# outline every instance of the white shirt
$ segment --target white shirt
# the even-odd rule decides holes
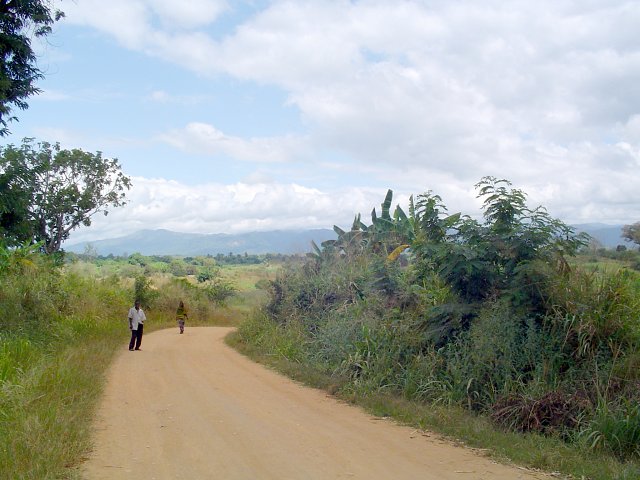
[[[133,306],[129,311],[128,316],[133,330],[138,330],[138,324],[143,324],[146,319],[146,317],[141,307],[137,310]]]

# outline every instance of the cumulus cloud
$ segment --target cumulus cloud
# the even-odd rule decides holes
[[[223,13],[229,9],[228,1],[220,0],[190,0],[186,2],[177,3],[172,0],[149,0],[148,5],[155,15],[157,15],[165,28],[197,28],[208,25],[214,21]]]
[[[184,151],[214,155],[224,154],[239,160],[259,162],[285,162],[303,154],[306,148],[304,139],[291,135],[280,137],[270,137],[245,139],[240,137],[225,134],[211,125],[198,122],[191,122],[182,129],[178,129],[159,135],[158,139]]]
[[[331,228],[334,223],[349,227],[355,214],[360,211],[366,214],[384,199],[385,190],[349,188],[337,191],[324,191],[295,184],[269,183],[202,184],[194,186],[170,180],[135,177],[131,179],[134,186],[128,195],[129,203],[125,206],[114,210],[106,216],[99,215],[93,216],[92,226],[74,231],[69,241],[71,243],[121,236],[143,229],[167,229],[175,231],[197,233],[235,233],[261,230]],[[348,204],[349,209],[340,208]]]
[[[379,183],[385,180],[402,192],[419,192],[427,188],[450,192],[462,206],[474,204],[468,188],[486,174],[509,179],[548,206],[552,212],[572,221],[632,221],[640,205],[640,119],[640,38],[636,33],[640,17],[640,3],[621,1],[522,1],[454,2],[386,1],[367,2],[273,1],[252,14],[221,38],[207,28],[233,9],[232,3],[200,0],[178,13],[172,3],[162,0],[115,0],[107,3],[87,0],[69,4],[68,21],[88,25],[114,37],[122,45],[175,63],[205,76],[225,75],[245,81],[278,86],[286,92],[289,104],[297,108],[307,130],[306,137],[292,136],[244,138],[227,134],[207,122],[194,122],[161,135],[161,140],[184,150],[257,162],[326,161],[320,153],[330,151],[361,165]],[[177,14],[175,25],[166,20]],[[319,154],[309,155],[311,144]]]

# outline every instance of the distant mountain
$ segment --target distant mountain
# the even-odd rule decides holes
[[[64,245],[65,251],[83,253],[88,243],[93,246],[99,255],[120,255],[138,252],[144,255],[211,255],[232,253],[237,254],[255,254],[276,253],[285,254],[304,253],[312,250],[311,243],[312,239],[318,244],[324,241],[337,238],[333,230],[323,229],[292,231],[283,230],[237,234],[200,234],[182,233],[159,229],[160,230],[143,230],[123,237]],[[621,237],[622,225],[611,225],[595,223],[571,225],[579,232],[587,233],[608,248],[614,248],[618,245],[633,245]]]
[[[335,239],[336,235],[333,230],[325,229],[294,231],[287,231],[283,230],[237,234],[200,234],[182,233],[159,229],[161,230],[143,230],[123,237],[64,245],[64,249],[69,252],[83,253],[88,243],[101,255],[118,255],[129,254],[138,252],[144,255],[211,255],[232,253],[237,254],[256,254],[275,253],[286,254],[305,253],[312,250],[311,241],[314,240],[318,244],[329,239]]]
[[[619,245],[625,245],[628,247],[633,244],[622,237],[622,231],[623,225],[612,225],[597,223],[588,223],[586,224],[571,225],[579,232],[585,232],[601,243],[605,248],[614,248]]]

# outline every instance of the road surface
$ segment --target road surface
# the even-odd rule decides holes
[[[246,358],[224,344],[223,338],[232,329],[219,327],[187,328],[183,336],[176,329],[157,331],[144,336],[141,352],[128,352],[125,345],[109,370],[105,393],[95,421],[94,450],[82,469],[83,477],[89,479],[170,479],[273,480],[356,479],[486,480],[543,479],[543,475],[496,463],[468,449],[456,446],[433,435],[371,416],[318,390],[304,387]]]

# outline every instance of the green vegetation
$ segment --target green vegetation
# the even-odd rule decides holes
[[[0,136],[6,136],[9,132],[6,124],[16,118],[11,116],[13,107],[25,110],[28,106],[25,99],[41,91],[34,84],[44,75],[37,66],[36,55],[31,46],[31,40],[35,37],[45,38],[52,30],[51,25],[65,15],[61,11],[53,10],[51,2],[39,0],[23,0],[18,2],[12,1],[5,1],[1,3],[0,40]]]
[[[20,149],[11,145],[0,147],[0,234],[8,245],[15,246],[26,243],[31,244],[40,242],[42,250],[49,254],[57,252],[72,230],[81,225],[90,226],[92,216],[99,212],[107,215],[109,206],[117,207],[125,204],[125,190],[130,188],[130,179],[122,173],[117,160],[103,158],[101,153],[92,154],[79,149],[67,150],[61,148],[59,144],[52,145],[44,141],[35,145],[33,139],[24,139]]]
[[[587,240],[540,209],[527,208],[525,193],[511,188],[507,182],[487,177],[478,186],[485,214],[483,223],[459,214],[449,215],[441,199],[430,191],[411,200],[408,216],[399,206],[391,212],[392,192],[387,194],[379,217],[374,209],[370,226],[357,215],[349,232],[336,227],[337,240],[325,242],[305,259],[289,257],[283,270],[280,257],[242,255],[185,257],[132,255],[99,257],[89,248],[84,255],[43,255],[39,244],[0,249],[0,413],[0,470],[18,478],[71,478],[89,449],[91,418],[99,397],[104,376],[114,352],[126,346],[128,332],[125,315],[135,296],[141,299],[149,317],[148,329],[174,327],[177,302],[182,298],[189,308],[189,325],[233,325],[246,318],[239,331],[230,342],[253,357],[269,363],[288,374],[369,408],[372,412],[458,438],[471,446],[489,448],[497,458],[586,478],[637,478],[640,472],[639,340],[640,291],[639,252],[626,249],[611,251],[586,248]]]
[[[0,248],[0,354],[0,477],[28,479],[73,478],[77,476],[77,467],[89,452],[92,417],[101,393],[106,371],[115,352],[126,347],[129,335],[126,314],[136,295],[143,299],[147,312],[149,330],[175,326],[175,313],[179,299],[184,300],[189,309],[189,325],[233,325],[249,311],[267,299],[267,293],[255,285],[267,282],[274,267],[251,265],[218,268],[213,260],[166,258],[167,262],[184,270],[193,262],[200,263],[192,275],[180,277],[153,267],[154,259],[135,254],[129,257],[102,261],[66,256],[66,263],[61,263],[59,257],[43,255],[36,246],[13,249]],[[224,292],[233,291],[221,301],[212,301],[211,294],[221,284],[226,285]],[[200,284],[195,277],[205,267],[214,275]]]
[[[601,269],[580,267],[595,255],[587,250],[588,239],[547,214],[542,207],[531,209],[526,204],[526,195],[505,181],[486,177],[476,186],[483,203],[484,220],[480,222],[459,214],[449,215],[441,199],[430,191],[411,200],[408,215],[399,207],[391,214],[391,190],[383,202],[380,216],[373,210],[371,226],[364,224],[358,214],[349,232],[335,227],[339,239],[323,243],[306,262],[286,268],[271,284],[270,303],[241,327],[233,342],[245,351],[338,394],[416,425],[433,428],[527,465],[590,478],[636,478],[640,475],[639,410],[640,274],[632,268]]]
[[[636,244],[640,245],[640,221],[633,224],[623,226],[622,236],[626,239]]]

